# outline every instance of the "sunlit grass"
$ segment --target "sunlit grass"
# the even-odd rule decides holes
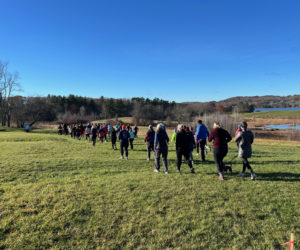
[[[234,157],[237,153],[236,144],[231,142],[229,153],[225,160],[229,165],[231,158],[234,174],[226,177],[224,183],[218,180],[211,151],[204,165],[194,153],[196,174],[192,175],[185,163],[182,167],[182,174],[175,173],[176,166],[174,146],[170,143],[169,163],[170,175],[153,173],[154,166],[153,157],[150,163],[146,161],[146,149],[142,137],[135,141],[135,150],[129,152],[129,160],[119,160],[119,151],[112,151],[110,143],[98,143],[94,149],[90,142],[74,140],[65,136],[58,136],[55,132],[31,133],[15,130],[11,132],[0,132],[0,220],[0,248],[24,249],[41,248],[77,249],[94,248],[148,248],[159,249],[163,248],[238,249],[279,249],[281,243],[287,241],[291,232],[300,235],[300,143],[257,140],[254,145],[254,154],[250,161],[258,176],[257,181],[251,181],[249,175],[245,178],[238,177],[238,173],[241,169],[241,161]]]

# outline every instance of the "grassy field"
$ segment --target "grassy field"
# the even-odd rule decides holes
[[[257,181],[251,181],[249,174],[244,179],[237,174],[241,169],[241,162],[238,158],[233,160],[234,175],[226,177],[224,182],[218,180],[211,152],[208,155],[208,162],[203,164],[195,154],[195,175],[191,174],[186,164],[182,164],[182,174],[175,173],[176,168],[174,145],[170,146],[169,161],[170,174],[154,173],[154,161],[147,162],[145,145],[141,138],[135,141],[135,150],[129,152],[129,160],[119,160],[119,151],[112,151],[110,143],[97,143],[94,149],[90,142],[74,140],[69,137],[59,136],[49,131],[38,131],[31,133],[15,130],[0,133],[0,249],[33,249],[37,248],[68,249],[118,249],[122,248],[159,249],[165,248],[200,249],[282,249],[279,244],[289,240],[290,233],[295,232],[296,250],[299,246],[300,224],[300,142],[265,141],[257,140],[254,145],[254,153],[251,163],[258,176]],[[227,161],[234,157],[237,152],[235,143],[231,143]]]
[[[300,111],[265,111],[263,112],[248,113],[244,113],[243,112],[242,117],[249,118],[254,118],[252,117],[261,118],[268,118],[285,119],[300,119]]]

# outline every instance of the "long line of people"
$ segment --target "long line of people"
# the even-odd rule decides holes
[[[231,135],[226,130],[222,128],[220,123],[215,122],[211,133],[200,119],[195,134],[193,128],[179,124],[174,131],[171,141],[175,143],[177,162],[177,168],[176,172],[180,174],[183,157],[191,172],[195,174],[193,154],[192,153],[195,147],[197,151],[197,156],[201,155],[202,162],[206,162],[207,147],[207,141],[213,143],[213,155],[219,176],[219,180],[224,180],[224,173],[228,171],[232,172],[231,168],[226,166],[223,161],[228,152],[228,144],[232,139]],[[118,124],[114,127],[110,124],[95,124],[89,123],[85,126],[82,123],[70,126],[70,132],[66,124],[58,126],[58,135],[71,133],[71,137],[80,140],[83,136],[88,141],[92,140],[92,145],[95,146],[98,137],[99,142],[107,142],[110,138],[112,145],[112,149],[117,150],[116,142],[119,138],[120,146],[121,159],[125,159],[124,154],[128,161],[128,152],[129,144],[132,151],[134,147],[133,141],[138,135],[138,129],[137,125],[132,129],[130,125]],[[155,163],[155,167],[154,172],[160,172],[160,159],[162,159],[165,174],[169,174],[168,167],[168,155],[169,139],[164,123],[159,123],[155,131],[152,125],[149,125],[149,128],[144,139],[147,149],[147,161],[149,161],[153,152]],[[253,133],[247,129],[247,121],[239,125],[235,135],[235,141],[238,147],[238,157],[242,158],[243,166],[240,175],[245,177],[246,168],[250,171],[252,180],[255,180],[256,176],[249,162],[252,155],[252,145],[254,138]]]

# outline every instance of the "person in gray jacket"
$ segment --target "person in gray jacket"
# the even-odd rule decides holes
[[[159,172],[160,170],[160,155],[162,155],[163,164],[164,166],[165,174],[168,174],[168,167],[167,162],[168,148],[169,138],[165,130],[165,126],[161,123],[157,125],[157,128],[155,134],[154,142],[155,160],[155,168],[154,172]]]
[[[254,136],[252,132],[249,130],[247,130],[247,122],[243,121],[241,125],[241,131],[236,135],[235,140],[237,142],[238,146],[238,157],[242,158],[243,162],[243,168],[241,173],[240,171],[241,176],[245,177],[245,172],[246,168],[248,168],[251,174],[251,180],[255,180],[256,175],[251,167],[249,163],[248,158],[251,158],[252,154],[252,144],[254,140]]]

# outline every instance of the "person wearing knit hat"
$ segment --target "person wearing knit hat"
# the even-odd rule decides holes
[[[128,131],[126,130],[126,126],[124,125],[122,125],[122,129],[119,134],[120,147],[121,155],[120,159],[124,159],[124,151],[125,149],[125,154],[127,161],[128,159],[128,141],[130,137],[130,135]]]

